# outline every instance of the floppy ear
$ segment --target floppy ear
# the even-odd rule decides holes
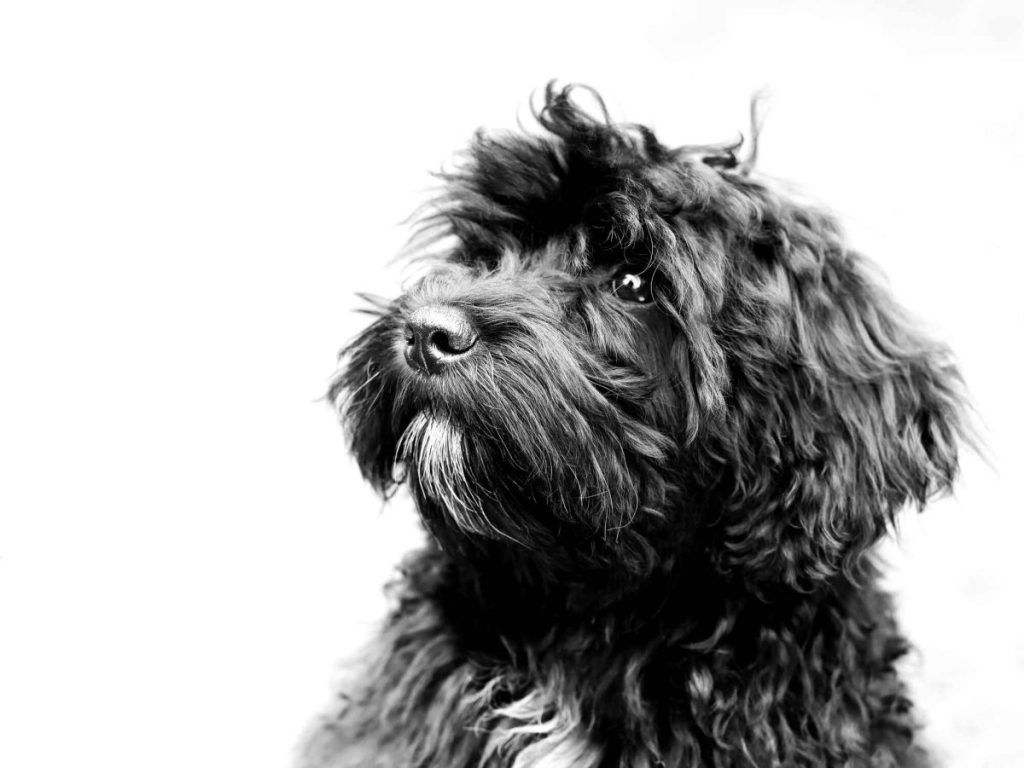
[[[922,507],[934,494],[949,490],[958,472],[957,442],[965,435],[959,375],[944,347],[926,339],[869,274],[864,259],[845,249],[835,223],[826,214],[780,202],[766,191],[747,188],[745,194],[754,194],[760,226],[757,234],[738,240],[726,274],[726,293],[713,326],[713,337],[728,368],[722,411],[710,418],[707,436],[717,463],[712,505],[720,513],[710,525],[709,547],[719,568],[759,584],[781,583],[806,591],[841,572],[856,579],[862,554],[893,524],[896,512],[910,501]]]

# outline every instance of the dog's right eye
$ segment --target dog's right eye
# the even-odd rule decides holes
[[[649,277],[637,272],[624,270],[613,277],[610,282],[610,291],[618,298],[624,301],[636,303],[647,303],[651,301],[652,297]]]

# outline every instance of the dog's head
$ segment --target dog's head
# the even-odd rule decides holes
[[[707,558],[722,574],[806,590],[856,566],[859,556],[884,532],[899,508],[949,488],[957,471],[957,442],[962,432],[959,378],[944,349],[918,333],[845,243],[836,222],[824,212],[794,202],[752,177],[730,147],[667,148],[646,128],[593,117],[574,103],[571,88],[549,89],[537,116],[542,136],[478,134],[458,170],[444,175],[446,191],[423,226],[427,239],[447,249],[434,270],[393,303],[379,306],[378,319],[350,345],[332,389],[364,475],[385,494],[406,479],[427,525],[443,545],[457,550],[501,541],[561,570],[609,568],[640,576],[680,551]]]

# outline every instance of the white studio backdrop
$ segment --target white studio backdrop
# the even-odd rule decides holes
[[[770,96],[759,166],[840,212],[855,245],[879,262],[897,296],[958,351],[993,465],[968,457],[959,494],[920,516],[907,515],[901,545],[888,548],[905,627],[921,651],[911,666],[929,737],[952,767],[1024,765],[1018,732],[1024,713],[1024,632],[1020,621],[1024,525],[1016,472],[1024,463],[1019,385],[1022,347],[1020,189],[1024,160],[1024,16],[1012,1],[512,3],[56,2],[5,2],[0,14],[0,766],[283,766],[303,729],[328,699],[335,664],[365,640],[385,607],[379,591],[399,556],[420,539],[407,498],[383,508],[360,479],[323,395],[339,347],[361,327],[354,291],[397,294],[404,273],[388,263],[409,232],[399,222],[426,198],[430,175],[481,125],[506,128],[527,117],[529,96],[552,78],[595,85],[617,118],[650,124],[667,144],[725,141],[746,129],[748,98],[765,87]]]

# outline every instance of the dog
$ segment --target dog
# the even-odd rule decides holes
[[[908,650],[871,552],[906,504],[924,504],[953,485],[967,428],[961,378],[946,347],[926,338],[875,280],[865,259],[848,247],[834,216],[783,194],[758,176],[740,143],[669,148],[647,126],[613,123],[596,92],[588,109],[579,103],[587,88],[549,84],[532,133],[478,133],[413,236],[431,271],[396,301],[376,303],[373,323],[346,348],[330,390],[364,477],[385,496],[406,484],[429,535],[426,546],[408,557],[392,590],[394,608],[381,633],[304,749],[303,765],[339,768],[486,767],[660,768],[699,766],[929,766],[898,663]]]

